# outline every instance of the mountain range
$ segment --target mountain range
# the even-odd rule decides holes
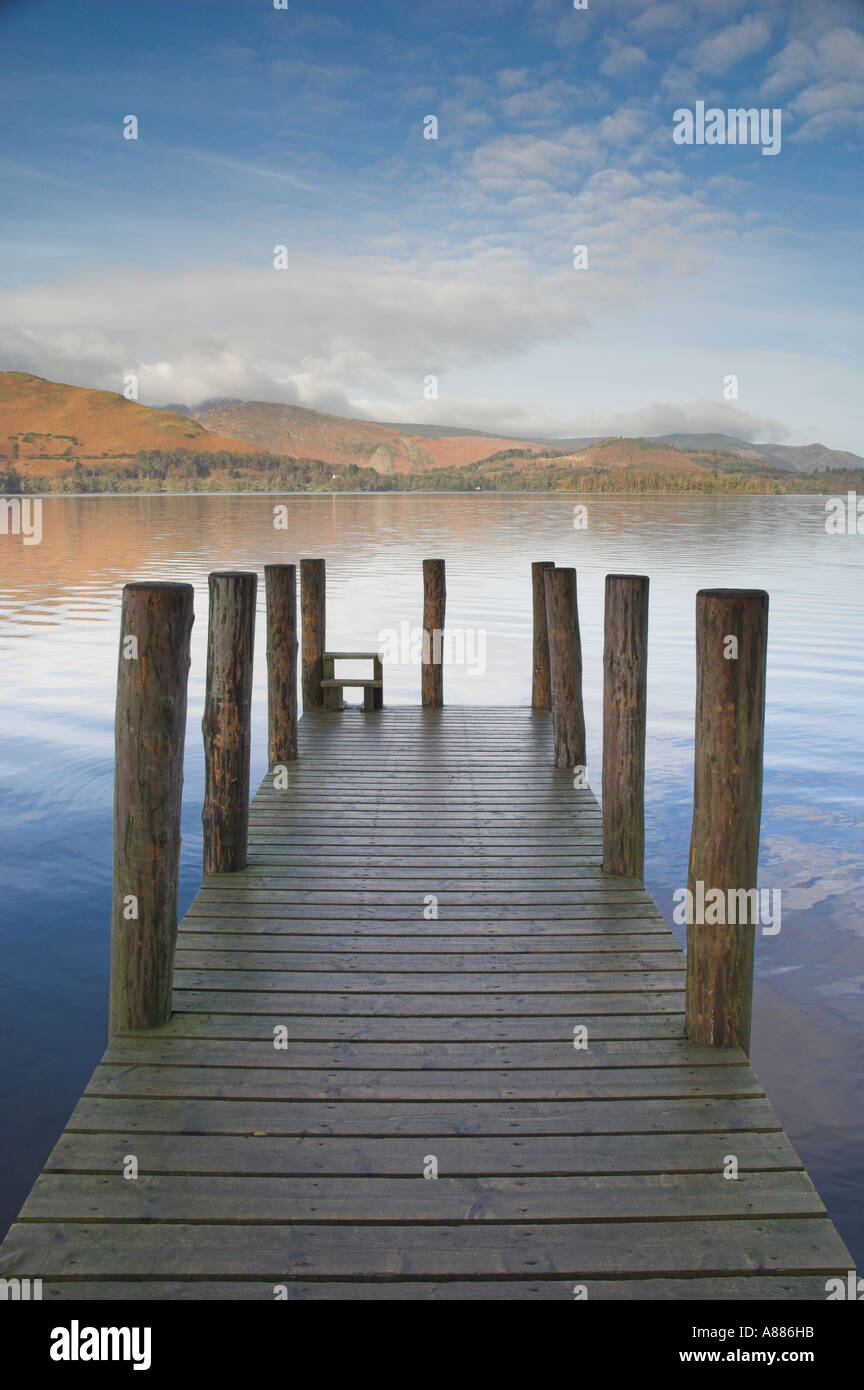
[[[668,474],[669,480],[721,474],[780,480],[780,490],[789,490],[790,475],[864,469],[864,457],[814,444],[803,446],[760,444],[721,434],[672,434],[649,439],[518,437],[453,426],[384,423],[318,412],[306,407],[262,401],[221,400],[156,408],[134,402],[115,392],[66,385],[21,372],[0,372],[0,469],[45,485],[74,471],[105,480],[136,477],[134,464],[161,459],[194,461],[199,477],[237,476],[266,478],[283,465],[306,466],[302,486],[324,487],[331,478],[360,480],[361,486],[400,486],[400,478],[435,486],[433,475],[443,473],[441,484],[498,487],[565,486],[567,477],[618,471],[650,473],[653,480]]]
[[[605,437],[557,438],[546,436],[501,436],[469,428],[411,423],[370,422],[324,414],[304,407],[264,402],[224,399],[205,402],[195,408],[173,405],[162,408],[186,414],[207,428],[252,443],[273,453],[295,455],[299,452],[334,463],[344,461],[346,446],[356,462],[362,461],[384,473],[407,473],[417,469],[463,465],[505,449],[526,449],[540,456],[551,449],[573,454],[602,443]],[[689,453],[734,453],[746,459],[804,473],[864,467],[864,457],[816,444],[806,445],[756,444],[730,434],[675,434],[648,437],[653,442]]]

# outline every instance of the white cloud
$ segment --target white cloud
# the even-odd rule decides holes
[[[815,115],[794,133],[794,139],[811,142],[821,140],[838,132],[849,135],[864,134],[864,110],[839,107]]]
[[[0,293],[0,348],[5,366],[78,384],[118,389],[126,372],[138,374],[142,401],[165,401],[167,388],[172,399],[190,402],[212,395],[262,396],[335,408],[346,401],[345,382],[380,388],[397,377],[451,370],[469,363],[497,360],[569,333],[582,317],[571,273],[538,278],[527,261],[502,252],[480,252],[469,263],[410,268],[391,261],[336,262],[304,258],[285,271],[221,269],[162,276],[103,275],[62,286],[44,286]]]
[[[534,123],[558,119],[566,120],[572,110],[577,109],[580,96],[579,89],[565,81],[556,79],[547,82],[541,86],[533,86],[511,94],[500,102],[501,109],[508,120],[529,125]]]
[[[864,81],[826,81],[808,86],[794,102],[795,110],[809,116],[842,110],[852,110],[864,108]]]
[[[770,40],[771,31],[764,19],[749,17],[718,32],[697,45],[691,57],[694,68],[715,73],[721,73],[734,64],[764,48]]]
[[[821,35],[813,43],[795,39],[786,44],[773,61],[770,72],[763,85],[765,96],[774,96],[815,81],[864,81],[864,36],[844,26],[839,26]]]
[[[808,43],[797,39],[789,42],[776,57],[771,70],[763,85],[765,97],[776,99],[787,94],[788,106],[795,115],[806,119],[795,133],[797,139],[816,140],[838,130],[858,131],[862,128],[864,113],[864,37],[845,26],[836,26]]]
[[[469,174],[488,191],[501,194],[520,194],[531,184],[571,183],[576,171],[598,165],[602,158],[596,141],[587,128],[571,127],[554,136],[542,137],[526,134],[499,137],[477,146],[471,155],[468,167]]]
[[[495,76],[499,86],[506,91],[512,91],[526,85],[530,79],[530,74],[528,68],[507,68],[499,71]]]
[[[644,50],[637,46],[625,44],[612,37],[609,44],[609,51],[606,57],[600,64],[600,72],[607,76],[617,76],[630,73],[645,64],[648,60]]]
[[[655,3],[648,6],[633,22],[632,29],[641,34],[650,34],[674,26],[679,26],[681,22],[681,5],[674,3]]]
[[[601,119],[598,130],[601,140],[614,147],[627,146],[633,148],[641,144],[654,123],[654,118],[642,108],[631,106],[619,108]]]
[[[813,51],[811,46],[797,39],[789,42],[772,61],[771,70],[762,87],[763,94],[767,97],[778,97],[791,88],[799,86],[807,81],[813,72]]]
[[[483,397],[448,396],[436,401],[418,401],[410,407],[410,422],[421,424],[449,424],[511,436],[562,438],[617,435],[645,437],[675,433],[722,433],[745,439],[780,442],[789,435],[782,422],[770,416],[740,410],[725,402],[697,402],[681,404],[657,403],[633,411],[552,412],[537,404]],[[367,416],[385,423],[407,421],[405,403],[389,399],[364,397],[353,400],[352,405]]]

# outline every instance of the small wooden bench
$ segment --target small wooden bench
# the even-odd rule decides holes
[[[323,677],[321,683],[325,708],[329,710],[338,710],[344,707],[342,695],[344,688],[362,688],[364,693],[364,711],[368,712],[383,708],[383,666],[380,654],[376,652],[325,652],[323,659]],[[353,677],[335,677],[335,664],[337,660],[364,660],[373,662],[373,677],[369,679]]]

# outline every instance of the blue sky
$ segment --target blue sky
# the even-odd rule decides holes
[[[567,0],[402,0],[398,3],[248,0],[7,0],[0,7],[2,238],[1,365],[79,384],[119,389],[132,371],[145,403],[194,402],[216,395],[287,401],[384,420],[437,421],[510,433],[589,434],[714,430],[791,443],[820,442],[864,453],[861,419],[861,207],[864,131],[864,2],[860,0],[673,0],[590,0],[583,11]],[[679,146],[672,141],[673,112],[701,101],[722,108],[780,108],[783,148],[772,158],[753,145]],[[138,118],[139,139],[123,139],[123,118]],[[422,138],[427,115],[438,118],[438,140]],[[576,244],[588,247],[588,268],[572,266]],[[287,269],[272,266],[275,245],[287,246]],[[424,380],[438,377],[438,399],[425,399]]]

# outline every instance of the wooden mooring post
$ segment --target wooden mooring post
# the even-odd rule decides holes
[[[266,565],[264,570],[267,614],[268,726],[268,763],[271,768],[278,763],[297,759],[297,659],[298,649],[297,630],[296,565]]]
[[[170,1016],[177,920],[181,804],[191,629],[193,624],[193,588],[187,583],[130,583],[123,590],[115,726],[114,850],[109,1021],[110,1036],[163,1025]]]
[[[749,908],[755,895],[761,818],[768,596],[764,591],[700,590],[696,603],[697,686],[695,728],[694,801],[688,875],[689,905],[687,932],[686,1033],[692,1041],[712,1045],[749,1047],[753,981],[755,914]]]
[[[443,559],[428,559],[423,561],[424,595],[423,622],[423,642],[421,688],[421,704],[426,707],[443,707],[443,646],[446,600],[445,563]]]
[[[302,663],[302,702],[304,708],[321,707],[325,704],[321,683],[324,676],[323,661],[326,648],[326,581],[325,560],[320,559],[300,559],[301,587]]]
[[[605,576],[603,746],[602,779],[603,871],[610,874],[642,879],[644,870],[644,805],[648,607],[649,579],[643,576],[609,575]]]
[[[209,619],[205,705],[202,723],[205,754],[205,790],[202,820],[204,833],[203,874],[235,872],[246,867],[250,790],[251,704],[257,575],[253,572],[214,572],[209,575]]]
[[[550,709],[551,700],[550,666],[545,587],[545,570],[554,568],[554,562],[532,562],[533,639],[532,708]]]
[[[551,700],[554,741],[554,765],[574,771],[586,765],[585,725],[582,692],[582,655],[578,616],[576,571],[572,568],[547,568],[544,573],[550,668]]]

